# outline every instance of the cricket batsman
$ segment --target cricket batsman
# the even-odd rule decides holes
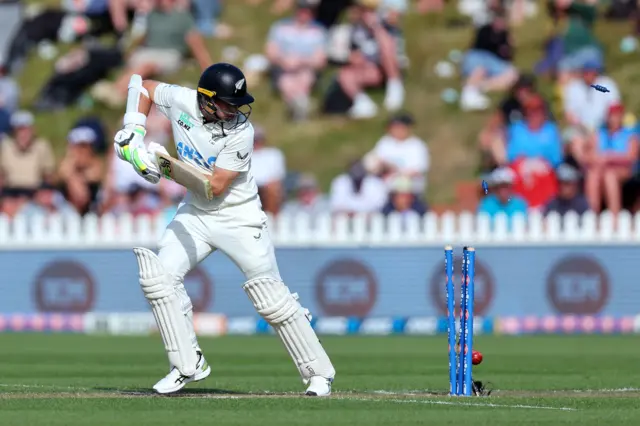
[[[160,240],[158,254],[143,247],[133,248],[139,267],[139,281],[144,295],[150,304],[170,362],[170,372],[152,387],[160,394],[176,392],[191,382],[203,380],[212,372],[199,346],[193,324],[192,304],[183,284],[185,275],[218,248],[242,270],[246,280],[242,287],[257,311],[275,330],[300,373],[308,396],[330,396],[335,369],[311,326],[309,312],[300,305],[297,294],[290,291],[281,278],[266,222],[251,169],[254,130],[248,119],[254,99],[248,92],[245,77],[241,70],[231,64],[217,63],[206,69],[199,79],[197,90],[148,80],[144,81],[137,74],[131,78],[123,128],[114,137],[114,147],[120,159],[130,162],[138,174],[153,183],[158,183],[162,174],[154,153],[167,150],[154,142],[144,145],[146,119],[153,103],[170,120],[179,159],[199,169],[209,182],[213,196],[211,200],[188,188],[187,194]]]

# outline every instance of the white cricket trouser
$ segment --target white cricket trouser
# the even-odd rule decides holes
[[[216,249],[220,250],[238,266],[248,280],[260,277],[266,277],[281,280],[275,256],[274,249],[266,224],[267,217],[255,201],[237,206],[228,207],[215,211],[203,211],[189,204],[180,205],[175,217],[169,225],[159,242],[159,257],[165,269],[174,278],[174,285],[181,285],[186,274]]]

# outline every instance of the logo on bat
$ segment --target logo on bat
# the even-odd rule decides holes
[[[171,167],[171,163],[168,159],[163,157],[159,157],[159,162],[158,164],[160,171],[166,178],[171,179],[172,172]]]

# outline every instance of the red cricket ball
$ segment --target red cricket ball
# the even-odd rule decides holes
[[[472,350],[472,364],[475,365],[481,364],[483,360],[483,356],[481,352],[474,350]]]

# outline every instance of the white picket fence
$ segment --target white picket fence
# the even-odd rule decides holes
[[[505,245],[531,245],[640,244],[640,213],[635,216],[623,211],[617,218],[606,212],[600,215],[588,213],[580,217],[575,214],[568,214],[564,217],[554,214],[544,217],[538,213],[516,216],[509,221],[503,214],[492,221],[487,215],[445,213],[440,216],[430,213],[422,217],[415,215],[404,216],[393,214],[387,217],[380,214],[366,215],[357,215],[353,217],[324,215],[313,217],[303,214],[270,218],[270,231],[275,244],[280,247],[313,246],[437,246],[445,244]],[[143,216],[138,217],[105,215],[33,217],[29,220],[20,215],[12,220],[0,214],[0,249],[87,248],[128,248],[136,245],[154,246],[167,224],[163,218]]]

